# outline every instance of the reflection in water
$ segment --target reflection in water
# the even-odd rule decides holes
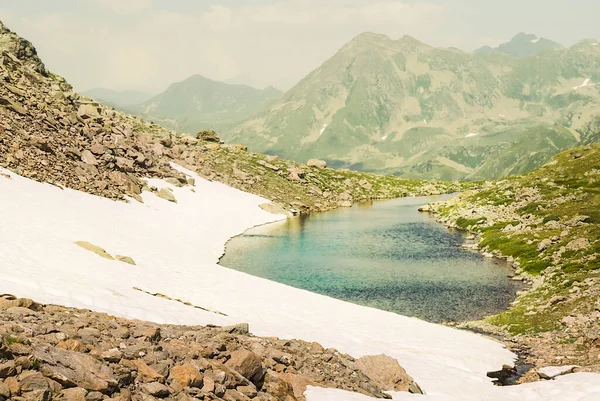
[[[509,270],[505,263],[488,259],[459,247],[463,240],[463,233],[447,230],[428,216],[417,211],[418,207],[436,199],[432,198],[406,198],[390,201],[362,203],[352,208],[295,218],[256,228],[230,241],[221,265],[300,288],[356,303],[437,322],[476,319],[505,309],[514,297],[518,284],[507,278]]]

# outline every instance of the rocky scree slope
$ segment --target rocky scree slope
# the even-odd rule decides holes
[[[517,58],[498,52],[479,54],[433,47],[407,36],[395,40],[383,35],[364,33],[346,44],[340,51],[283,95],[271,108],[224,134],[225,141],[241,141],[254,151],[265,152],[300,161],[312,158],[326,159],[332,166],[351,168],[355,170],[384,172],[414,178],[457,179],[487,179],[528,172],[548,161],[552,155],[586,141],[587,125],[597,117],[600,101],[600,46],[598,41],[585,40],[567,49],[557,49],[529,57]]]
[[[506,258],[516,266],[516,279],[528,281],[532,286],[519,295],[508,311],[485,319],[485,323],[504,330],[513,335],[517,344],[529,349],[532,354],[530,358],[539,365],[558,364],[580,365],[589,370],[600,371],[600,241],[600,145],[589,145],[560,153],[549,163],[530,174],[488,183],[480,191],[468,191],[449,201],[431,204],[430,208],[444,224],[471,231],[478,236],[477,243],[470,246],[490,256]]]
[[[170,162],[174,162],[197,172],[202,176],[271,199],[287,209],[303,212],[327,210],[341,205],[350,206],[355,200],[451,192],[462,188],[461,184],[407,181],[396,178],[329,170],[317,163],[312,167],[248,152],[244,145],[223,145],[213,132],[202,132],[196,137],[176,134],[156,125],[105,107],[72,91],[71,86],[63,79],[47,71],[32,44],[0,25],[0,159],[0,165],[26,177],[115,199],[122,199],[126,196],[141,201],[141,190],[151,190],[144,179],[150,177],[164,178],[185,185],[191,184],[183,174],[170,167]]]
[[[167,400],[286,401],[304,400],[304,392],[307,386],[331,387],[360,393],[377,398],[392,398],[381,390],[421,392],[418,386],[392,358],[381,356],[367,356],[356,360],[333,349],[325,349],[316,343],[255,337],[248,333],[248,326],[243,324],[231,327],[193,327],[161,325],[115,318],[106,314],[42,304],[5,295],[0,298],[0,400],[32,400],[99,401],[109,399],[127,401],[163,399]]]

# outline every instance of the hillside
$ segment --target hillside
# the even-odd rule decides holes
[[[474,54],[452,49],[434,48],[407,36],[397,40],[381,35],[367,33],[359,36],[344,46],[339,52],[286,93],[267,111],[224,133],[225,140],[245,143],[251,149],[301,161],[314,157],[325,159],[332,165],[367,171],[376,171],[417,178],[427,177],[441,179],[483,179],[529,171],[547,161],[553,154],[584,141],[596,141],[597,137],[586,137],[586,127],[598,113],[600,92],[600,48],[595,41],[583,41],[568,49],[549,51],[533,57],[515,58],[502,53]]]
[[[563,46],[549,39],[539,37],[533,34],[528,34],[521,32],[512,38],[509,42],[503,43],[496,47],[485,46],[475,50],[475,53],[501,52],[514,57],[527,57],[534,56],[546,51],[558,50],[562,48]]]
[[[456,184],[418,182],[386,177],[318,168],[247,152],[244,145],[222,145],[214,132],[201,132],[199,136],[180,135],[156,125],[105,107],[90,99],[78,95],[65,80],[47,71],[32,45],[3,27],[0,33],[0,47],[3,52],[0,68],[5,77],[0,90],[0,165],[26,177],[111,198],[122,199],[126,196],[140,200],[142,191],[152,190],[145,180],[150,177],[170,178],[186,184],[186,178],[169,164],[174,162],[198,172],[203,176],[249,192],[255,193],[274,201],[293,211],[327,210],[343,204],[349,206],[357,200],[454,191],[463,186]]]
[[[199,75],[195,75],[185,80],[172,84],[166,91],[144,102],[124,108],[128,112],[153,121],[173,130],[184,133],[194,133],[204,129],[220,129],[245,120],[257,113],[264,110],[280,97],[280,92],[272,87],[268,87],[262,91],[246,85],[230,84],[211,80]]]
[[[121,107],[135,105],[142,103],[152,98],[154,96],[147,93],[136,91],[119,91],[103,88],[97,88],[82,92],[82,95],[93,99],[103,104],[113,107]]]
[[[490,183],[481,191],[469,191],[450,201],[431,205],[432,210],[444,224],[469,230],[478,235],[475,248],[487,254],[508,258],[517,268],[517,279],[524,279],[533,283],[533,287],[520,295],[508,311],[486,319],[487,323],[521,336],[518,342],[534,348],[535,356],[548,363],[559,355],[568,355],[574,364],[585,365],[590,369],[600,370],[598,342],[600,338],[600,314],[597,301],[600,294],[600,145],[589,145],[560,153],[549,163],[529,174]]]

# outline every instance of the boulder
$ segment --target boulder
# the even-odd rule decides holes
[[[552,241],[549,239],[544,239],[539,243],[537,248],[538,252],[542,252],[552,245]]]
[[[91,119],[95,119],[100,117],[101,116],[98,107],[92,104],[83,104],[81,105],[80,105],[77,112],[77,116],[84,120]]]
[[[414,381],[399,364],[397,360],[385,355],[376,355],[374,356],[365,356],[358,359],[355,363],[356,368],[362,372],[367,376],[381,388],[385,391],[408,391],[410,386]]]
[[[240,349],[231,353],[231,358],[226,362],[226,366],[240,373],[244,377],[255,384],[260,382],[263,378],[266,372],[262,365],[260,357],[252,352],[244,349]]]
[[[198,133],[197,132],[196,138],[203,141],[220,143],[221,141],[219,137],[217,135],[215,131],[211,130],[205,130]]]
[[[98,162],[96,158],[93,153],[89,150],[84,150],[81,154],[81,161],[84,163],[91,165],[98,165]]]
[[[203,383],[203,377],[195,367],[189,364],[184,364],[186,365],[176,366],[170,369],[169,376],[169,380],[174,381],[180,384],[183,388],[188,387],[202,387]]]
[[[309,159],[306,166],[321,169],[325,169],[327,166],[327,162],[323,160],[315,159]]]
[[[575,251],[586,249],[590,247],[591,245],[588,239],[586,238],[580,238],[570,242],[566,245],[566,249],[568,250]]]
[[[146,383],[141,386],[142,391],[145,393],[158,398],[163,398],[168,397],[170,393],[168,388],[164,385],[160,383],[156,382]]]
[[[97,391],[107,394],[111,394],[119,387],[111,369],[90,356],[82,353],[60,349],[45,344],[34,348],[33,355],[41,363],[40,372],[45,376],[59,383],[65,387],[81,387],[91,391]]]
[[[166,200],[170,202],[177,203],[177,201],[172,191],[166,188],[162,188],[155,194],[160,198]]]

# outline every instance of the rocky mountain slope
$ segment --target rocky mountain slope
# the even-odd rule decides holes
[[[127,91],[119,91],[103,88],[95,88],[81,93],[82,95],[96,100],[101,103],[111,107],[123,107],[135,105],[145,102],[152,98],[154,95],[142,92],[129,90]]]
[[[600,46],[597,41],[583,41],[570,48],[550,51],[531,57],[517,58],[498,52],[475,54],[432,47],[406,36],[396,41],[382,35],[366,33],[359,36],[344,46],[339,52],[286,93],[269,110],[224,133],[225,140],[245,142],[251,150],[265,152],[300,161],[315,157],[325,159],[332,165],[366,171],[377,171],[418,178],[425,177],[444,179],[484,179],[529,171],[547,161],[553,154],[587,140],[598,140],[586,136],[586,128],[597,115],[600,95]]]
[[[222,145],[214,132],[201,132],[198,137],[177,134],[156,125],[108,108],[90,99],[78,95],[64,79],[48,72],[31,44],[8,30],[3,24],[0,28],[0,49],[2,53],[0,68],[3,82],[0,88],[0,165],[26,177],[116,199],[126,196],[141,200],[139,196],[142,190],[151,190],[144,179],[150,177],[170,178],[184,185],[187,179],[169,164],[175,162],[199,173],[203,176],[249,192],[261,195],[295,211],[325,210],[342,205],[350,206],[354,200],[454,191],[462,186],[457,184],[431,183],[402,180],[396,178],[337,171],[303,165],[247,152],[244,145]]]
[[[195,75],[185,80],[172,84],[166,91],[144,102],[122,108],[123,110],[182,133],[194,133],[203,129],[220,129],[243,121],[264,110],[280,97],[281,93],[273,87],[268,87],[262,90],[256,89],[246,85],[229,84],[212,80],[199,75]]]
[[[512,38],[509,42],[503,43],[496,47],[485,46],[475,50],[475,53],[481,53],[479,54],[494,52],[494,51],[504,53],[514,57],[527,57],[536,55],[546,51],[557,50],[563,48],[563,46],[551,40],[537,36],[533,34],[528,34],[521,32]]]
[[[471,231],[479,237],[471,247],[488,255],[506,258],[517,267],[515,279],[530,281],[532,287],[520,295],[508,311],[488,318],[485,322],[517,336],[516,342],[533,348],[533,357],[541,359],[545,364],[554,363],[580,365],[596,371],[600,370],[600,307],[598,301],[600,294],[600,145],[590,145],[561,153],[550,162],[530,174],[489,183],[481,191],[469,191],[450,201],[431,205],[431,209],[443,223]]]
[[[0,298],[0,400],[96,400],[111,399],[124,400],[147,399],[188,400],[246,400],[287,401],[302,400],[307,386],[331,387],[364,394],[376,398],[392,398],[380,389],[421,393],[420,388],[393,359],[382,356],[368,356],[356,360],[333,349],[326,349],[316,343],[255,337],[249,334],[246,323],[231,327],[171,326],[115,318],[105,314],[50,305],[40,305],[29,299],[19,299],[6,295]]]

